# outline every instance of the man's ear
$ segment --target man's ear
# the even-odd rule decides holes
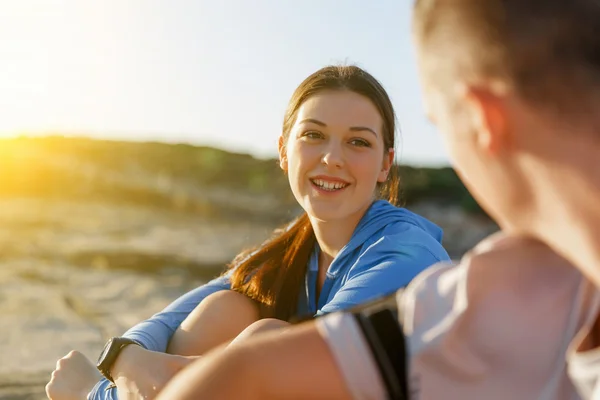
[[[506,91],[500,86],[488,85],[490,86],[471,86],[466,89],[466,97],[472,122],[472,126],[477,136],[477,143],[485,152],[491,155],[496,155],[511,147],[513,143],[509,127]]]
[[[382,168],[378,176],[377,182],[382,183],[386,181],[390,170],[393,165],[395,154],[394,148],[390,148],[386,153],[384,156],[383,161]]]
[[[281,169],[287,172],[288,166],[287,158],[286,143],[285,139],[283,135],[279,137],[278,144],[279,160],[280,160],[279,164]]]

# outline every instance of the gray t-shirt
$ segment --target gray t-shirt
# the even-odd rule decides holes
[[[595,343],[589,334],[597,318],[589,318],[577,336],[572,342],[567,354],[568,364],[568,373],[583,399],[600,399],[600,343]]]
[[[590,399],[600,395],[597,382],[600,371],[600,349],[581,354],[578,343],[596,319],[600,298],[598,291],[573,267],[542,244],[534,241],[496,236],[482,243],[457,266],[443,265],[433,266],[416,277],[406,289],[397,295],[397,308],[409,351],[409,391],[413,399]],[[386,387],[380,373],[381,363],[373,353],[352,313],[336,313],[317,320],[318,329],[327,342],[355,399],[387,399]]]

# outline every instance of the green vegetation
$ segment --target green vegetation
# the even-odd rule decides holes
[[[287,178],[279,170],[276,160],[260,160],[245,154],[236,154],[212,148],[180,144],[122,142],[53,136],[42,138],[24,138],[0,140],[0,197],[29,197],[88,201],[115,202],[172,208],[218,216],[254,213],[279,219],[297,207],[288,187]],[[400,166],[401,195],[406,205],[426,200],[447,204],[455,204],[471,212],[482,212],[451,168],[418,168]],[[272,204],[275,200],[277,207],[260,208],[260,204]]]

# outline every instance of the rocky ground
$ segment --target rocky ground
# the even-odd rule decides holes
[[[134,324],[160,310],[182,293],[219,274],[225,261],[242,248],[262,241],[269,230],[254,223],[222,224],[196,217],[152,209],[30,200],[0,200],[0,399],[44,399],[43,388],[57,359],[75,348],[94,359],[107,338],[121,333]]]
[[[121,333],[134,324],[158,311],[181,294],[218,274],[225,263],[242,248],[261,242],[273,227],[267,223],[261,225],[255,221],[220,222],[195,215],[142,207],[26,199],[0,200],[0,400],[45,399],[44,386],[57,359],[76,348],[94,359],[107,338]],[[445,229],[445,245],[456,259],[480,239],[497,228],[486,219],[467,215],[458,208],[422,203],[412,209],[427,216]]]

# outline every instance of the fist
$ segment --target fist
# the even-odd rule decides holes
[[[57,362],[56,369],[52,372],[50,381],[45,388],[48,398],[52,400],[85,400],[88,394],[94,386],[102,377],[92,362],[81,353],[77,351],[72,351]]]

